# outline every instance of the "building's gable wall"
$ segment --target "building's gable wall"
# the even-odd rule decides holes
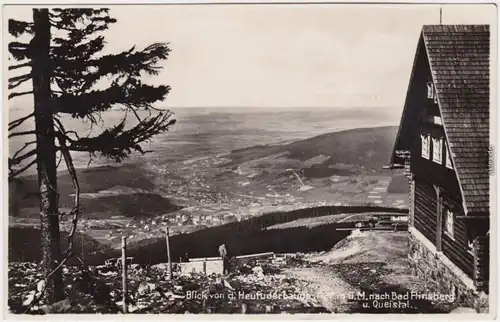
[[[443,203],[442,217],[444,218],[447,209],[452,209],[455,216],[454,225],[454,240],[444,233],[446,229],[444,220],[441,221],[441,250],[454,263],[468,275],[472,277],[474,260],[472,254],[468,252],[467,243],[467,231],[464,221],[456,217],[464,216],[461,193],[455,170],[446,167],[446,139],[441,117],[437,103],[427,97],[427,83],[432,81],[432,77],[425,48],[419,51],[416,63],[416,71],[409,90],[409,96],[407,100],[408,111],[413,110],[415,119],[413,126],[412,140],[409,144],[411,155],[411,171],[415,180],[414,211],[414,227],[433,244],[438,245],[438,225],[437,198],[435,186],[439,187]],[[432,138],[442,138],[441,164],[433,161],[433,149]],[[429,150],[429,159],[422,157],[422,147],[421,134],[430,135]]]
[[[454,169],[447,168],[445,164],[447,152],[445,148],[445,144],[446,140],[443,126],[431,123],[428,119],[434,116],[440,117],[439,109],[436,103],[431,99],[427,99],[427,82],[432,80],[428,59],[425,50],[420,50],[417,62],[417,68],[422,71],[420,77],[412,85],[416,87],[415,90],[410,90],[410,94],[420,96],[408,100],[410,109],[418,110],[417,117],[417,121],[414,127],[415,131],[411,145],[411,172],[418,176],[426,176],[432,179],[434,184],[457,196],[461,195],[460,189],[456,174]],[[432,140],[430,140],[429,159],[423,158],[421,154],[422,150],[421,134],[429,134],[434,138],[442,138],[442,160],[440,164],[433,161],[433,149]]]
[[[426,94],[425,82],[427,78],[427,72],[420,66],[426,62],[422,61],[425,59],[425,49],[422,38],[421,36],[417,47],[416,58],[413,68],[410,74],[409,85],[406,98],[405,105],[399,129],[394,148],[395,151],[405,150],[409,150],[415,139],[416,135],[415,129],[418,121],[418,107],[423,105]],[[402,164],[405,162],[394,153],[391,160],[392,163],[397,163]]]

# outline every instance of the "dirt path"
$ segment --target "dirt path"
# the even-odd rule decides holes
[[[352,304],[348,300],[348,296],[356,293],[357,290],[334,274],[328,267],[310,267],[308,268],[289,268],[284,271],[285,274],[302,281],[304,284],[304,292],[310,295],[319,302],[319,304],[334,313],[350,311]]]
[[[310,254],[304,259],[307,264],[294,268],[287,269],[285,273],[301,281],[305,291],[312,295],[326,308],[332,312],[345,313],[440,313],[449,312],[458,305],[444,301],[431,302],[423,299],[399,300],[404,295],[408,295],[410,291],[424,292],[430,292],[436,287],[435,282],[412,275],[408,268],[407,251],[407,237],[405,232],[358,232],[351,235],[338,244],[329,252],[317,254]],[[392,294],[400,295],[395,299]]]

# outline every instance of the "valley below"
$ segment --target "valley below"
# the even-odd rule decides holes
[[[82,256],[90,260],[100,244],[103,254],[120,246],[122,236],[127,236],[131,245],[164,235],[168,226],[171,235],[186,234],[232,222],[241,222],[262,214],[325,206],[376,206],[403,209],[407,208],[407,180],[401,175],[382,168],[387,162],[391,139],[395,134],[395,127],[381,127],[337,132],[288,143],[256,146],[235,150],[228,153],[200,156],[166,162],[157,159],[159,155],[154,155],[141,164],[130,162],[120,165],[109,165],[77,169],[81,191],[82,209],[78,225],[79,245]],[[35,260],[25,245],[36,244],[39,223],[35,176],[26,176],[11,184],[11,197],[9,219],[11,260]],[[73,200],[73,188],[69,176],[61,171],[58,182],[61,210],[70,210]],[[70,218],[61,218],[62,231],[69,229]]]

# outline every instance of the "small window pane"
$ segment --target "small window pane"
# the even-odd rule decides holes
[[[435,97],[434,84],[432,82],[428,82],[430,83],[427,83],[427,98],[430,99],[434,99]]]
[[[433,143],[433,161],[437,163],[442,163],[442,140],[441,138],[437,138],[437,139],[434,138],[432,139]]]
[[[449,236],[453,238],[454,236],[454,213],[447,209],[446,214],[445,222],[446,226],[446,231]]]
[[[473,252],[474,248],[473,245],[473,241],[472,239],[468,239],[468,251]]]
[[[421,135],[422,149],[422,157],[429,159],[429,155],[430,145],[429,135]]]

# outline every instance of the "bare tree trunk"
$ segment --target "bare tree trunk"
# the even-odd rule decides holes
[[[42,257],[44,274],[48,275],[57,267],[61,259],[59,222],[58,213],[58,202],[56,160],[56,152],[53,113],[50,103],[50,87],[51,63],[49,54],[51,35],[48,9],[33,9],[34,28],[34,36],[31,46],[35,120],[37,147],[37,167],[40,196],[41,240]],[[61,269],[48,277],[46,283],[45,296],[48,303],[54,303],[64,298],[64,292]]]

